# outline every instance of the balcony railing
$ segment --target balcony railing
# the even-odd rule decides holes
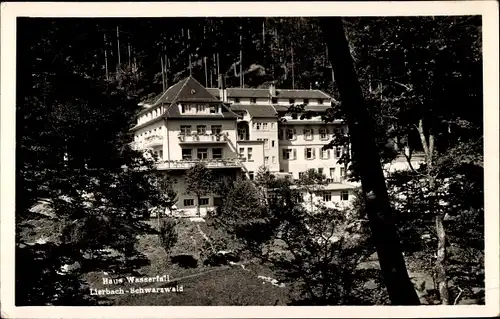
[[[190,160],[168,161],[161,161],[157,164],[157,168],[161,170],[176,169],[188,169],[192,167],[198,163],[202,163],[206,165],[207,168],[224,168],[241,167],[242,165],[239,159],[233,158],[229,159],[220,159],[198,160]]]
[[[145,147],[149,147],[163,145],[163,137],[159,135],[152,135],[154,136],[147,137],[144,141],[143,143]]]
[[[221,133],[223,134],[187,134],[189,135],[179,134],[178,136],[180,143],[207,143],[207,142],[211,143],[213,142],[218,143],[222,143],[227,142],[228,137],[226,133]]]
[[[326,182],[330,184],[331,183],[341,183],[345,181],[345,178],[341,177],[328,177],[326,180]]]

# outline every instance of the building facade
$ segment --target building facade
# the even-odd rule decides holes
[[[337,162],[345,150],[340,148],[323,150],[323,146],[329,143],[336,133],[346,133],[347,127],[341,120],[326,124],[320,116],[331,106],[333,101],[330,96],[318,90],[286,90],[276,89],[272,84],[268,89],[226,88],[222,84],[217,88],[204,88],[192,75],[169,88],[161,94],[147,101],[141,102],[142,109],[137,116],[137,124],[133,127],[135,148],[148,149],[157,154],[159,158],[158,169],[163,170],[178,182],[175,185],[178,195],[178,209],[189,214],[195,211],[199,204],[203,215],[208,209],[217,205],[218,199],[215,194],[203,197],[198,204],[194,195],[186,194],[183,173],[200,160],[220,176],[245,176],[253,180],[260,166],[265,166],[273,173],[295,179],[308,169],[315,169],[327,176],[329,185],[317,196],[329,204],[339,203],[344,204],[351,200],[354,186],[345,182],[345,167]],[[303,112],[289,113],[289,105],[304,105]],[[300,118],[303,113],[311,114],[306,118]]]

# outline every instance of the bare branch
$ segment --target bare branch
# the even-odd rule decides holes
[[[457,287],[460,291],[458,295],[457,296],[454,301],[454,305],[456,305],[463,292],[463,288],[462,290],[458,285]]]

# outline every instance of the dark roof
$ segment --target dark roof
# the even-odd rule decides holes
[[[331,97],[325,93],[319,90],[287,89],[276,89],[276,98],[293,99],[331,99]],[[245,88],[227,88],[227,93],[228,97],[232,98],[236,97],[245,98],[270,98],[269,89]],[[219,90],[218,88],[206,88],[210,93],[216,97],[220,97]]]
[[[206,88],[207,91],[215,97],[219,98],[220,96],[220,90],[217,88]]]
[[[277,113],[273,107],[274,106],[268,105],[243,105],[237,104],[239,105],[233,105],[231,106],[231,110],[236,110],[240,111],[245,110],[250,114],[250,116],[257,118],[275,118],[277,115]]]
[[[310,111],[323,112],[332,107],[329,105],[306,105],[304,109],[306,110],[304,111]],[[275,105],[277,104],[273,105],[277,112],[285,112],[288,110],[288,106],[280,105]]]
[[[276,89],[276,98],[293,99],[331,99],[331,97],[323,92],[318,90],[304,90],[280,89]],[[238,97],[243,98],[247,97],[252,98],[269,98],[270,94],[268,89],[242,88],[227,88],[227,97]]]
[[[189,76],[183,80],[182,80],[170,87],[163,93],[153,98],[143,101],[145,103],[153,105],[157,105],[161,103],[172,103],[180,101],[215,102],[220,102],[219,99],[214,96],[206,89],[192,76]]]

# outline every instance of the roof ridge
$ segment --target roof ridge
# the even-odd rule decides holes
[[[177,93],[177,95],[172,99],[172,103],[176,102],[176,100],[182,90],[186,85],[188,81],[188,80],[191,76],[191,75],[189,76],[184,79],[184,83],[183,84]]]
[[[168,91],[174,87],[177,83],[173,85],[166,89],[160,96],[153,104],[150,105],[154,106],[157,105],[158,101],[159,101],[166,95]]]

